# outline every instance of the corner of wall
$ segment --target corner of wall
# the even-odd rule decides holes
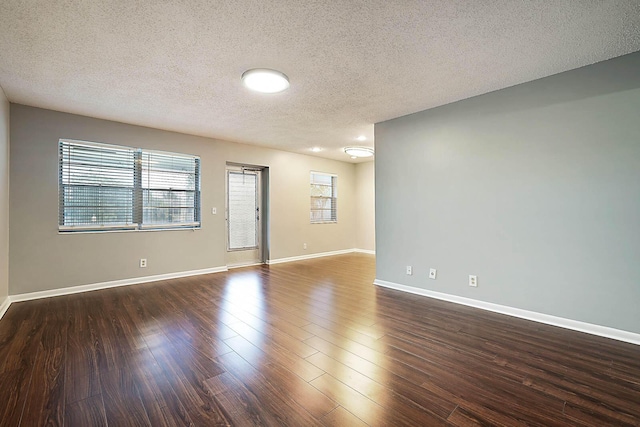
[[[10,103],[2,87],[0,85],[0,195],[0,318],[9,306],[9,240],[9,181],[10,155]]]
[[[357,222],[355,227],[356,233],[355,240],[355,246],[360,251],[371,253],[375,251],[375,190],[374,161],[355,164],[356,190],[356,216]]]
[[[0,321],[8,309],[11,303],[10,297],[8,296],[7,295],[1,303],[0,301]]]

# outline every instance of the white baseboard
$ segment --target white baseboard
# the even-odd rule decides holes
[[[0,305],[0,319],[2,318],[8,309],[11,303],[11,300],[9,296],[8,295]]]
[[[376,254],[375,250],[359,249],[354,249],[354,252],[359,253],[369,254],[374,255]]]
[[[265,264],[262,262],[245,262],[247,263],[242,263],[226,265],[228,270],[240,268],[254,266],[261,265]]]
[[[507,315],[573,330],[635,344],[640,346],[640,334],[630,332],[593,324],[511,307],[472,299],[428,290],[399,284],[378,279],[374,279],[374,284],[380,286],[419,295],[477,308]]]
[[[76,286],[36,292],[13,295],[9,297],[10,303],[71,294],[115,287],[125,286],[164,280],[221,272],[227,271],[227,266],[217,267],[204,269],[187,271],[140,277]]]
[[[267,264],[271,265],[289,262],[305,260],[316,258],[345,254],[352,253],[356,251],[355,249],[347,249],[345,250],[331,251],[298,256],[284,258],[269,260],[268,259]]]

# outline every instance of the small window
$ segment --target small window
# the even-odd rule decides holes
[[[150,151],[128,147],[66,140],[59,141],[59,232],[123,230],[157,228],[191,228],[200,227],[200,161],[198,157],[180,154]]]
[[[311,172],[310,181],[310,223],[328,223],[337,222],[337,176],[329,174],[315,172]]]

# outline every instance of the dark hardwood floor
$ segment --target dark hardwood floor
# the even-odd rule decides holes
[[[219,273],[13,304],[0,322],[0,425],[5,426],[165,426],[198,425],[343,426],[388,425],[434,426],[507,425],[567,426],[640,425],[640,347],[628,344],[373,286],[375,263],[373,256],[354,254],[272,266],[251,267]]]

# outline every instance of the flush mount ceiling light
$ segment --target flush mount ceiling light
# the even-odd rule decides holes
[[[290,87],[288,76],[278,71],[269,69],[251,69],[244,72],[241,79],[246,87],[252,90],[264,93],[275,93],[283,91]]]
[[[313,152],[317,152],[315,153],[322,151],[322,148],[318,147],[315,147],[311,148],[312,153]]]
[[[370,157],[374,155],[374,151],[372,148],[364,147],[346,147],[344,150],[346,154],[347,154],[353,157],[359,158],[366,157]]]
[[[359,141],[365,141],[366,139],[367,138],[363,135],[361,135],[357,137],[356,140]]]

